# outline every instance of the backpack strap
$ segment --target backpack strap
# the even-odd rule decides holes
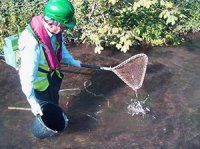
[[[29,23],[26,28],[33,36],[38,42],[40,45],[41,43],[41,42],[35,33]]]
[[[48,46],[41,42],[37,35],[35,33],[29,23],[26,28],[33,36],[42,47],[49,50]]]
[[[41,46],[45,48],[46,44],[45,46],[39,39],[35,33],[32,29],[32,28],[29,23],[26,28],[29,32],[29,34],[30,32],[33,36]],[[48,73],[52,71],[47,71],[39,67],[38,70],[39,71],[44,73]]]

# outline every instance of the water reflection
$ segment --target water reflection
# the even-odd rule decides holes
[[[155,48],[149,56],[150,62],[147,71],[143,88],[139,90],[137,99],[133,97],[133,91],[124,86],[118,79],[104,74],[102,72],[94,76],[94,79],[97,84],[91,87],[89,90],[96,94],[103,95],[98,97],[93,95],[89,96],[84,94],[77,97],[79,100],[83,99],[83,101],[76,105],[83,108],[86,103],[87,107],[82,111],[86,111],[91,115],[95,116],[95,120],[91,117],[89,118],[96,126],[90,133],[95,142],[96,147],[99,143],[102,148],[106,147],[111,148],[116,147],[121,148],[197,148],[200,144],[200,121],[199,117],[200,113],[200,98],[199,94],[200,84],[200,71],[199,67],[200,61],[200,56],[198,51],[189,49],[185,46],[178,46],[180,47]],[[132,113],[128,114],[131,108],[135,107],[138,108],[134,110],[137,114]],[[97,111],[101,111],[98,115],[94,115]],[[106,104],[109,98],[109,106]],[[136,110],[138,109],[142,110],[139,112]],[[126,109],[128,105],[130,109]],[[148,100],[144,100],[148,97]],[[78,109],[77,112],[81,112]]]
[[[138,96],[136,97],[133,91],[112,72],[98,71],[92,73],[88,72],[83,75],[79,75],[76,83],[69,84],[68,79],[73,75],[66,72],[66,81],[70,87],[78,88],[78,92],[71,95],[62,93],[61,96],[61,107],[64,103],[69,102],[69,106],[66,110],[70,120],[69,128],[64,132],[58,136],[40,141],[36,140],[31,134],[27,125],[31,120],[31,113],[17,111],[8,111],[6,107],[11,106],[20,105],[27,107],[27,103],[22,101],[23,96],[18,89],[16,94],[12,94],[14,88],[18,88],[18,84],[11,81],[9,88],[5,88],[6,91],[10,90],[11,92],[0,91],[2,99],[1,101],[0,132],[2,132],[0,139],[0,148],[30,148],[31,145],[34,148],[98,148],[102,149],[106,148],[147,149],[191,149],[197,149],[200,145],[200,52],[200,39],[195,39],[182,46],[172,47],[161,47],[153,48],[148,54],[149,58],[149,62],[143,86],[138,91]],[[132,55],[128,53],[126,54],[120,54],[112,55],[112,59],[117,59],[119,63]],[[127,107],[132,104],[133,107],[138,106],[142,112],[133,115],[133,113],[129,114]],[[2,82],[10,82],[4,73]],[[102,56],[102,61],[98,59],[102,65],[105,61]],[[16,80],[16,75],[10,78]],[[106,56],[107,61],[112,60]],[[10,70],[8,74],[14,74]],[[116,64],[115,60],[112,64]],[[135,106],[133,103],[137,103]]]

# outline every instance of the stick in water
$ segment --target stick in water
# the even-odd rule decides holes
[[[27,108],[17,107],[8,107],[9,110],[18,110],[31,111],[31,108]]]

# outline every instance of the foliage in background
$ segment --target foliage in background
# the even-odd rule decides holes
[[[66,37],[81,41],[86,43],[90,43],[96,46],[95,51],[97,53],[101,53],[105,46],[111,46],[123,52],[127,52],[130,48],[130,47],[143,44],[155,46],[156,45],[173,45],[180,44],[183,40],[182,33],[186,33],[190,31],[200,31],[200,0],[71,0],[75,8],[77,24],[76,28],[72,31],[68,30],[65,34]],[[0,18],[0,46],[2,46],[2,38],[12,34],[17,33],[17,30],[22,30],[29,21],[30,17],[34,14],[38,14],[43,10],[42,0],[28,0],[32,2],[25,2],[25,0],[14,0],[11,2],[8,0],[4,0],[1,5]]]
[[[186,19],[182,20],[182,24],[181,25],[177,25],[176,30],[178,32],[184,33],[187,32],[196,32],[200,30],[200,0],[180,0],[180,2],[178,2],[178,4],[182,13],[186,15],[187,17]]]
[[[0,11],[0,47],[2,47],[4,43],[4,41],[3,39],[7,36],[19,33],[23,30],[29,21],[32,15],[38,14],[42,12],[44,6],[42,2],[38,1],[31,1],[31,2],[27,0],[23,1],[17,0],[11,0],[13,1],[8,0],[4,0],[1,2]],[[1,50],[0,53],[2,50],[1,48]]]
[[[76,16],[78,21],[77,26],[77,30],[82,30],[81,39],[85,42],[89,42],[96,45],[95,52],[99,54],[105,45],[111,46],[115,46],[119,50],[123,52],[127,52],[130,48],[132,46],[138,45],[144,43],[148,45],[169,45],[179,44],[182,40],[178,32],[175,32],[176,26],[184,24],[184,21],[180,21],[186,19],[186,16],[182,13],[180,8],[176,5],[174,1],[166,0],[97,0],[99,1],[91,0],[86,1],[84,0],[73,0],[74,5],[76,9]]]

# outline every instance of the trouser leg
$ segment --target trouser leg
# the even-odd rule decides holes
[[[62,80],[62,78],[59,78],[55,72],[53,75],[48,77],[49,83],[49,87],[44,91],[36,91],[35,89],[35,95],[37,99],[38,99],[40,104],[44,104],[42,103],[47,102],[53,103],[58,105],[59,103],[59,91],[61,86]],[[62,77],[64,76],[61,73]]]
[[[35,95],[38,100],[39,104],[41,105],[47,102],[51,102],[52,104],[51,98],[49,93],[48,88],[44,91],[36,91],[35,89]]]
[[[59,91],[61,86],[63,76],[61,73],[62,77],[62,78],[58,77],[56,73],[55,72],[51,78],[50,84],[49,87],[49,93],[52,99],[53,103],[58,104],[59,104]]]

